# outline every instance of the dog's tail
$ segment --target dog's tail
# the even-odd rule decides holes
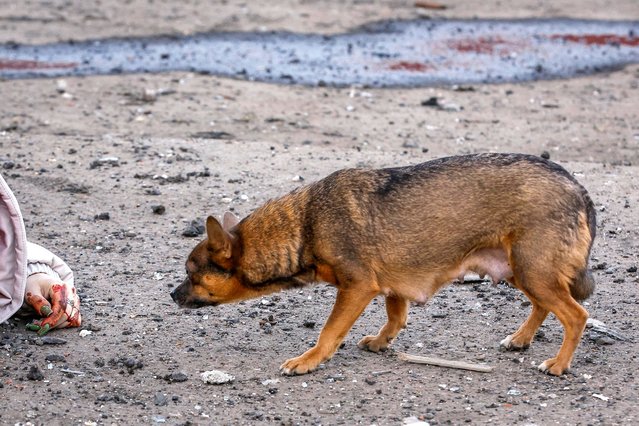
[[[585,269],[578,272],[570,287],[570,291],[573,298],[578,301],[582,301],[586,299],[591,296],[594,291],[595,287],[595,282],[592,273],[589,269]]]
[[[591,296],[595,288],[595,283],[593,275],[590,269],[584,268],[578,272],[570,287],[571,294],[574,299],[581,302]],[[585,201],[588,226],[588,231],[590,234],[590,243],[587,255],[589,257],[593,242],[596,235],[596,217],[595,206],[587,192],[583,189],[582,195]]]

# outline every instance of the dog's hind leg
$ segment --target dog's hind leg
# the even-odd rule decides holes
[[[571,364],[574,353],[580,341],[588,316],[587,311],[573,299],[568,290],[553,295],[552,306],[549,307],[550,311],[554,313],[564,327],[564,338],[560,349],[556,356],[543,362],[538,369],[549,374],[559,376],[569,369]]]
[[[538,368],[542,371],[558,376],[562,374],[570,368],[572,358],[581,338],[588,316],[587,311],[572,297],[570,288],[576,271],[584,263],[582,255],[575,251],[572,257],[564,254],[570,250],[553,248],[551,237],[539,238],[540,232],[537,239],[521,239],[512,247],[510,263],[513,268],[515,286],[521,289],[529,298],[533,304],[533,310],[529,318],[513,336],[517,337],[517,344],[525,343],[528,338],[532,339],[535,330],[541,323],[548,312],[553,312],[564,328],[564,338],[560,349],[556,356],[543,362]],[[546,250],[538,250],[541,245],[540,241],[546,242]]]
[[[523,350],[529,347],[537,330],[541,325],[547,316],[548,310],[542,308],[534,298],[527,294],[532,303],[532,311],[527,319],[519,328],[516,332],[503,339],[500,343],[500,348],[507,350]]]
[[[384,326],[380,330],[376,336],[365,336],[358,344],[359,348],[374,352],[385,351],[401,330],[406,327],[409,303],[407,299],[395,296],[387,296],[385,299],[386,309],[388,320]]]
[[[280,370],[286,375],[304,374],[314,370],[322,362],[331,358],[352,326],[370,302],[380,292],[376,286],[356,286],[351,284],[346,289],[338,288],[336,302],[315,346],[296,358],[289,359],[281,365]]]

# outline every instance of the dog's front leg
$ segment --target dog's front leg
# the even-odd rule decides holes
[[[314,370],[322,362],[331,358],[352,326],[373,298],[377,295],[378,291],[370,288],[364,289],[352,286],[347,289],[339,289],[334,307],[326,323],[319,336],[317,344],[300,356],[288,360],[281,365],[280,370],[286,375],[304,374]]]

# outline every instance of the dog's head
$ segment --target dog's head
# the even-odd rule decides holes
[[[224,216],[222,224],[214,218],[209,216],[206,223],[207,238],[199,243],[191,252],[186,262],[186,279],[171,293],[171,297],[179,306],[187,308],[197,308],[209,305],[216,305],[245,299],[250,297],[250,290],[243,286],[236,273],[235,264],[233,256],[236,239],[230,230],[238,223],[238,219],[231,213],[227,212]]]

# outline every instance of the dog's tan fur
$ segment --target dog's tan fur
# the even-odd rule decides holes
[[[296,190],[278,199],[270,201],[239,222],[231,215],[226,214],[222,224],[210,216],[207,221],[208,238],[197,245],[186,262],[188,277],[171,295],[183,307],[194,307],[239,301],[314,282],[327,282],[338,288],[335,304],[315,346],[300,356],[286,361],[281,368],[286,374],[305,374],[331,358],[353,324],[374,297],[385,295],[388,321],[375,336],[366,336],[359,343],[359,347],[377,352],[385,349],[406,325],[409,302],[425,303],[443,286],[471,271],[490,276],[496,282],[503,279],[522,291],[532,302],[532,313],[516,332],[501,342],[506,349],[524,349],[530,344],[536,331],[550,311],[554,313],[565,328],[564,339],[557,356],[542,363],[539,369],[558,376],[568,369],[589,315],[577,301],[589,297],[595,285],[586,266],[595,233],[595,215],[592,202],[583,187],[560,166],[537,157],[514,154],[484,154],[443,158],[411,167],[375,170],[349,169],[336,172],[322,180]]]

